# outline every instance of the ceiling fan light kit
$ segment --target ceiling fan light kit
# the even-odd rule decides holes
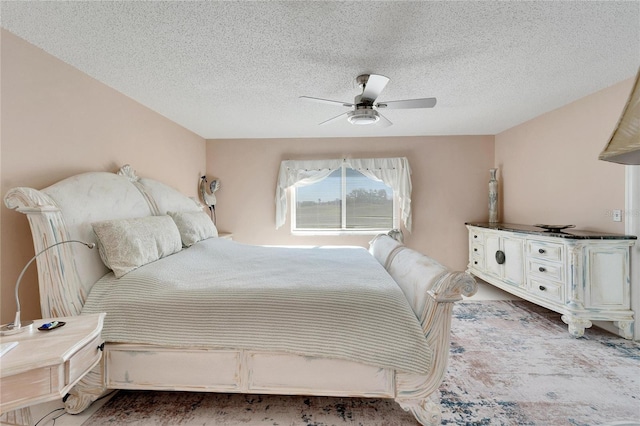
[[[376,103],[377,99],[386,86],[390,78],[381,75],[371,74],[364,74],[357,77],[356,81],[362,89],[362,94],[355,96],[353,103],[325,99],[305,96],[301,96],[300,98],[313,101],[340,105],[344,107],[353,108],[353,110],[320,123],[322,125],[330,123],[339,120],[345,115],[349,123],[356,125],[366,125],[378,123],[385,127],[394,124],[376,110],[379,108],[399,109],[433,108],[436,103],[436,98],[425,98],[393,101],[389,101],[381,103]]]
[[[365,125],[372,124],[378,122],[380,118],[379,113],[371,108],[360,108],[362,109],[357,109],[348,113],[347,116],[349,123],[356,125]]]

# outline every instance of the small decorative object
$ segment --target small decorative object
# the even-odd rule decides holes
[[[16,334],[31,329],[33,325],[33,321],[28,321],[22,322],[20,316],[21,307],[19,297],[19,287],[23,276],[29,266],[43,253],[56,246],[69,243],[79,243],[84,245],[91,249],[95,247],[95,243],[88,243],[77,240],[68,240],[59,242],[47,247],[32,257],[22,270],[18,278],[15,286],[16,314],[13,322],[0,327],[0,335],[7,335]],[[64,322],[57,322],[58,326],[64,325]]]
[[[496,178],[497,168],[490,169],[489,192],[489,222],[492,223],[498,222],[498,182]]]
[[[545,229],[546,232],[555,233],[560,233],[565,229],[571,228],[575,228],[575,225],[554,225],[536,224],[535,227],[539,227]]]
[[[214,179],[209,186],[210,192],[207,192],[206,184],[207,180],[206,176],[202,176],[200,184],[200,190],[203,202],[206,204],[210,211],[211,217],[215,225],[216,220],[215,217],[215,205],[217,201],[216,198],[215,193],[220,187],[220,182],[218,179]]]

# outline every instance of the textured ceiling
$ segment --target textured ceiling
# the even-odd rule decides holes
[[[322,1],[258,2],[153,2],[149,1],[2,2],[0,12],[2,27],[205,138],[258,138],[475,134],[494,134],[635,75],[640,65],[640,1],[572,2],[326,2]],[[383,74],[391,79],[378,101],[431,97],[439,99],[435,108],[422,110],[385,110],[383,114],[395,124],[390,127],[349,125],[346,120],[319,127],[318,123],[346,111],[344,107],[299,100],[302,95],[352,102],[359,91],[354,78],[363,73]]]

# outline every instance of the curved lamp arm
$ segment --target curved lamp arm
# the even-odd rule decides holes
[[[21,308],[19,297],[19,287],[24,274],[30,265],[43,253],[56,246],[69,243],[80,243],[91,249],[95,248],[95,243],[88,243],[78,240],[67,240],[50,245],[33,256],[27,263],[22,270],[16,282],[15,288],[16,314],[13,324],[10,324],[2,328],[2,333],[7,332],[8,335],[11,330],[14,333],[19,332],[22,327],[21,326],[20,314]]]

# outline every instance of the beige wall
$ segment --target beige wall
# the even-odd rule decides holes
[[[275,188],[280,162],[286,159],[339,158],[348,157],[357,158],[407,156],[412,170],[412,182],[413,234],[405,234],[407,245],[430,255],[449,267],[462,270],[467,266],[467,242],[465,221],[487,220],[487,184],[494,157],[494,136],[448,136],[442,137],[287,139],[209,140],[207,144],[207,174],[221,179],[221,188],[217,193],[217,222],[219,230],[233,232],[237,241],[258,244],[347,244],[367,246],[370,236],[329,237],[291,236],[289,214],[287,223],[277,231],[275,227]]]
[[[206,145],[205,140],[13,35],[2,29],[1,46],[1,106],[2,112],[1,135],[1,175],[0,189],[2,196],[12,187],[23,186],[42,188],[63,178],[85,171],[116,171],[122,164],[130,163],[141,176],[157,178],[192,196],[197,195],[198,178],[205,170]],[[0,208],[1,232],[1,311],[2,323],[10,322],[15,311],[13,292],[15,281],[21,269],[34,253],[28,223],[24,215],[7,209],[4,205]],[[23,318],[31,319],[40,317],[36,272],[33,266],[23,280],[20,291]]]
[[[598,156],[608,141],[631,91],[634,79],[629,79],[558,109],[542,115],[495,136],[495,162],[500,171],[503,218],[505,222],[529,224],[574,224],[581,229],[620,233],[624,233],[624,222],[613,222],[609,212],[614,209],[624,210],[625,202],[624,166],[597,160]]]

